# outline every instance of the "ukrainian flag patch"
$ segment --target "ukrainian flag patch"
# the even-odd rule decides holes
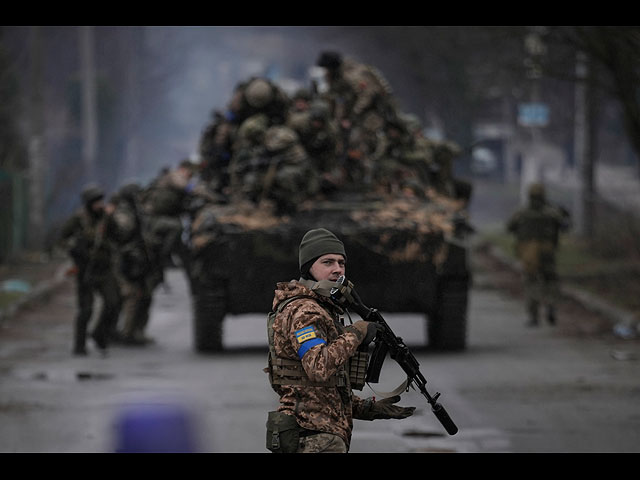
[[[309,326],[296,331],[295,334],[297,340],[300,344],[317,337],[316,332],[314,326]]]

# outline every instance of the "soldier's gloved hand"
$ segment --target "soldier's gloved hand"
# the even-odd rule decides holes
[[[365,337],[358,348],[359,352],[360,351],[366,352],[370,343],[374,340],[377,334],[378,330],[378,324],[374,322],[367,322],[367,332]]]
[[[368,322],[363,320],[359,320],[353,324],[346,327],[345,329],[346,331],[354,333],[360,342],[358,349],[366,349],[369,344],[373,341],[377,332],[377,324],[374,322]]]
[[[362,419],[366,420],[385,419],[403,419],[413,415],[416,407],[403,407],[395,405],[402,398],[398,395],[378,401],[371,399],[366,400],[371,403],[369,409],[364,412]]]

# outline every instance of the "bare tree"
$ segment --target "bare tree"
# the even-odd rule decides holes
[[[599,76],[597,81],[592,80],[592,85],[603,90],[618,100],[623,113],[625,129],[629,140],[636,155],[640,158],[640,26],[572,26],[570,27],[551,27],[552,38],[579,51],[584,52],[592,62],[592,68],[599,66],[604,75]]]

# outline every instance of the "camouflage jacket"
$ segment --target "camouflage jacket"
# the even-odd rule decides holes
[[[292,301],[276,316],[273,327],[275,352],[278,357],[298,360],[303,343],[299,342],[297,333],[303,330],[312,329],[318,341],[316,345],[308,349],[302,356],[302,366],[310,380],[320,382],[327,380],[346,365],[349,358],[355,353],[360,342],[354,333],[346,332],[339,318],[341,310],[329,300],[316,294],[293,279],[291,282],[278,283],[273,302],[274,311],[282,301],[293,296],[304,295],[312,298],[303,298]],[[365,406],[365,400],[352,394],[347,374],[346,386],[273,386],[280,397],[279,411],[294,415],[299,425],[306,429],[339,435],[348,446],[350,442],[354,418],[359,418]]]
[[[107,215],[96,217],[89,214],[83,206],[75,211],[65,222],[61,229],[60,238],[62,245],[69,253],[76,265],[83,271],[89,268],[92,276],[99,276],[112,271],[114,260],[114,240],[116,233],[116,228],[111,216]]]
[[[507,231],[515,235],[517,242],[536,241],[547,242],[555,247],[558,243],[559,234],[568,229],[568,217],[562,210],[549,204],[545,204],[539,208],[535,208],[528,206],[515,212],[508,220],[506,224]]]

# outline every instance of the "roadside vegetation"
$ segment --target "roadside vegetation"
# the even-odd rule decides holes
[[[557,269],[562,283],[578,287],[594,294],[611,304],[635,312],[640,312],[640,222],[628,215],[610,211],[601,206],[597,226],[592,239],[588,240],[570,232],[562,236],[557,253]],[[514,238],[504,230],[493,229],[481,233],[478,244],[492,246],[508,258],[515,262]]]

